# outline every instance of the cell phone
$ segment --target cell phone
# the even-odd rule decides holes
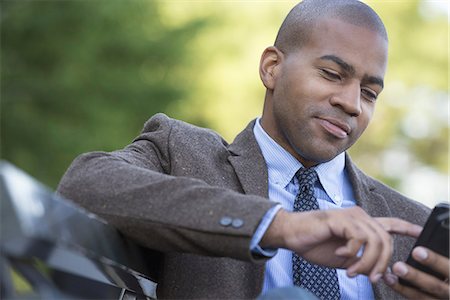
[[[449,257],[449,203],[439,203],[434,208],[426,222],[422,231],[413,248],[413,249],[418,246],[423,246],[443,256]],[[417,269],[427,273],[442,280],[447,279],[443,275],[419,263],[412,257],[412,253],[410,253],[406,263]],[[400,278],[400,283],[404,285],[413,286],[410,282]]]

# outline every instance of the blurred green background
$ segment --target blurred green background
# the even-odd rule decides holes
[[[54,189],[73,158],[83,152],[95,150],[112,150],[124,147],[138,134],[144,123],[152,115],[159,112],[202,126],[213,128],[230,141],[252,119],[261,114],[264,92],[258,73],[259,58],[264,48],[272,44],[283,18],[296,1],[118,1],[114,0],[78,1],[9,1],[1,0],[1,157],[13,163]],[[447,1],[404,0],[400,1],[366,1],[380,14],[386,25],[390,39],[390,58],[385,90],[381,95],[373,122],[363,137],[351,150],[354,160],[368,173],[429,206],[449,198],[449,161],[448,14]]]

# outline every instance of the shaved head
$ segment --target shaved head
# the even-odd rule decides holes
[[[383,23],[374,10],[367,5],[357,0],[304,0],[293,8],[286,17],[280,28],[274,45],[284,53],[288,53],[303,46],[308,41],[313,28],[321,19],[328,18],[334,18],[358,26],[363,27],[372,31],[376,32],[387,41],[387,34]]]

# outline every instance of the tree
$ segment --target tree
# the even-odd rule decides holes
[[[161,15],[156,1],[27,1],[2,1],[1,24],[2,71],[1,76],[1,145],[2,157],[17,165],[54,188],[65,169],[76,155],[89,150],[112,150],[122,147],[138,134],[143,124],[152,114],[163,111],[171,104],[181,100],[192,86],[188,76],[191,53],[189,49],[190,40],[206,24],[204,19],[196,19],[177,27],[166,25]]]

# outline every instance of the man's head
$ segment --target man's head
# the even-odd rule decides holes
[[[267,89],[262,120],[262,126],[276,141],[307,167],[330,160],[353,145],[368,125],[373,113],[377,96],[382,90],[387,61],[387,34],[381,21],[374,11],[363,3],[353,0],[306,0],[293,8],[281,26],[274,47],[267,48],[262,55],[260,66],[260,76]]]
[[[288,14],[282,24],[277,35],[274,46],[285,53],[293,51],[306,44],[311,36],[312,30],[323,18],[329,19],[332,18],[341,20],[359,27],[362,27],[372,31],[378,32],[386,41],[388,40],[386,31],[383,22],[379,17],[370,7],[363,3],[356,0],[305,0],[296,5]]]

